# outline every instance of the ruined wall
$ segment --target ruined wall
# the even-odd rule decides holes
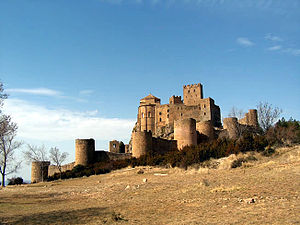
[[[198,84],[184,85],[183,88],[183,94],[184,104],[188,106],[197,105],[198,105],[200,100],[203,99],[203,88],[201,84],[199,82]]]
[[[239,123],[244,125],[256,127],[257,129],[258,125],[258,121],[257,110],[255,109],[251,109],[247,112],[249,113],[246,113],[244,118],[243,118],[238,121]]]
[[[172,151],[177,151],[177,141],[175,140],[168,140],[160,138],[157,138],[153,137],[152,140],[152,149],[154,153],[163,154]]]
[[[33,161],[31,167],[31,183],[35,183],[45,181],[47,179],[48,175],[48,168],[50,164],[50,162],[48,161]]]
[[[59,171],[58,167],[54,165],[50,165],[48,169],[48,176],[51,176],[55,174],[55,173],[59,173]],[[68,164],[62,165],[61,169],[62,171],[63,172],[64,172],[68,170],[72,170],[74,168],[75,162],[73,162]]]
[[[177,140],[177,148],[180,150],[185,146],[197,145],[197,139],[196,124],[196,120],[191,118],[188,119],[178,120],[174,122],[174,139]]]
[[[95,161],[97,162],[101,162],[113,160],[120,160],[129,159],[133,156],[132,155],[131,153],[117,153],[109,152],[102,150],[99,150],[95,151]]]
[[[199,133],[204,135],[208,137],[209,140],[211,140],[215,138],[215,134],[213,124],[212,125],[211,121],[204,121],[200,122],[197,122],[196,125],[196,129]]]
[[[138,158],[142,155],[144,155],[152,151],[152,134],[151,132],[143,131],[132,132],[132,156]]]
[[[120,150],[120,142],[116,140],[112,140],[114,141],[110,141],[109,144],[109,152],[116,153],[121,153]]]
[[[79,165],[80,164],[86,166],[90,164],[94,163],[93,157],[94,159],[95,145],[95,140],[93,139],[76,139],[75,142],[75,165]]]
[[[238,121],[236,117],[231,117],[227,118],[224,118],[223,121],[223,128],[226,129],[228,134],[229,138],[233,138],[234,139],[238,137],[238,125],[239,127]]]

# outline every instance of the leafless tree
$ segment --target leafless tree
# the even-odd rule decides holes
[[[266,132],[269,130],[274,123],[279,117],[282,112],[282,110],[281,109],[277,107],[273,107],[272,104],[271,104],[267,102],[259,102],[258,106],[257,104],[258,116],[259,124],[263,131]]]
[[[41,164],[42,178],[42,182],[44,178],[44,162],[48,160],[47,151],[44,145],[40,146],[36,146],[28,144],[27,146],[27,150],[23,151],[24,157],[28,164],[29,164],[33,161],[37,161],[42,162]]]
[[[50,160],[57,166],[60,173],[60,177],[61,179],[62,168],[62,164],[66,159],[68,155],[69,154],[65,152],[61,153],[59,149],[56,147],[52,148],[51,147],[49,154],[50,152]]]
[[[239,109],[233,106],[230,111],[228,115],[230,117],[236,117],[238,119],[242,119],[244,117],[245,113],[242,109]]]
[[[7,115],[2,114],[1,109],[0,111],[0,165],[0,173],[2,176],[2,180],[1,185],[5,187],[5,176],[12,173],[17,171],[21,164],[21,162],[17,162],[14,156],[15,150],[19,148],[22,144],[22,143],[15,140],[16,135],[17,131],[18,128],[16,123],[12,122],[11,117]],[[0,109],[3,105],[3,101],[7,98],[7,95],[3,93],[4,89],[3,90],[3,85],[0,81]]]
[[[17,125],[11,121],[11,117],[6,115],[2,115],[0,119],[0,172],[2,176],[2,180],[1,185],[5,187],[5,176],[12,173],[17,171],[21,164],[21,162],[17,162],[14,156],[15,150],[19,148],[22,144],[21,142],[15,141],[16,134],[17,130]]]
[[[241,109],[239,109],[233,106],[230,111],[228,115],[230,117],[235,117],[239,120],[243,118],[245,116],[245,112]],[[246,131],[247,130],[247,126],[246,126],[242,124],[238,123],[236,127],[237,135],[238,138],[242,137]]]

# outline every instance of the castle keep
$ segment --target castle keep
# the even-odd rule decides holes
[[[169,104],[161,105],[161,100],[158,98],[150,94],[144,98],[140,100],[140,105],[138,110],[137,123],[137,129],[140,131],[151,131],[155,135],[159,134],[163,128],[167,126],[174,127],[174,121],[190,118],[196,119],[196,122],[211,121],[211,124],[216,127],[221,127],[220,114],[220,110],[219,106],[215,105],[214,100],[210,98],[203,98],[203,88],[201,84],[193,84],[191,85],[183,85],[183,101],[180,96],[172,96],[169,100]]]
[[[200,84],[183,85],[183,100],[178,96],[172,96],[169,100],[169,104],[162,104],[160,99],[150,94],[140,100],[140,104],[138,108],[137,121],[132,133],[130,143],[125,145],[121,142],[116,140],[109,141],[109,152],[95,149],[95,139],[75,139],[75,162],[62,166],[62,171],[70,170],[77,165],[82,165],[86,166],[98,162],[110,160],[127,159],[133,157],[137,158],[148,153],[162,154],[171,151],[177,151],[182,149],[186,146],[196,145],[200,143],[204,140],[212,140],[220,137],[233,138],[238,138],[241,134],[241,130],[249,129],[255,131],[258,127],[257,110],[251,108],[240,121],[236,117],[224,118],[222,127],[220,108],[217,106],[212,98],[204,98],[203,91],[203,86]],[[50,162],[32,162],[31,182],[39,182],[59,171],[56,166],[50,165]]]

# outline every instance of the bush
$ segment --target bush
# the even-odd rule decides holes
[[[23,179],[20,177],[15,177],[8,179],[8,182],[9,180],[8,185],[18,185],[23,184]]]
[[[247,162],[244,158],[240,158],[235,160],[231,163],[231,168],[234,168],[241,167],[244,162]]]
[[[269,146],[262,152],[262,155],[268,157],[274,154],[275,152],[275,150]]]

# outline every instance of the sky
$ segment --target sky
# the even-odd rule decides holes
[[[26,149],[26,144],[50,147],[58,147],[61,151],[69,153],[67,163],[75,160],[75,138],[95,138],[97,149],[108,149],[108,141],[115,139],[128,143],[136,119],[139,100],[150,93],[160,98],[165,105],[171,95],[182,95],[182,86],[186,84],[202,83],[204,87],[204,96],[213,98],[216,104],[220,106],[222,117],[226,117],[233,106],[246,112],[249,108],[255,108],[261,100],[283,109],[282,117],[300,119],[300,0],[294,0],[101,0],[49,0],[0,0],[0,80],[9,96],[4,105],[3,112],[10,115],[18,125],[18,140],[22,140],[24,144],[17,154],[19,160],[23,160],[21,152]],[[16,175],[30,180],[30,167],[24,161],[22,168]]]

